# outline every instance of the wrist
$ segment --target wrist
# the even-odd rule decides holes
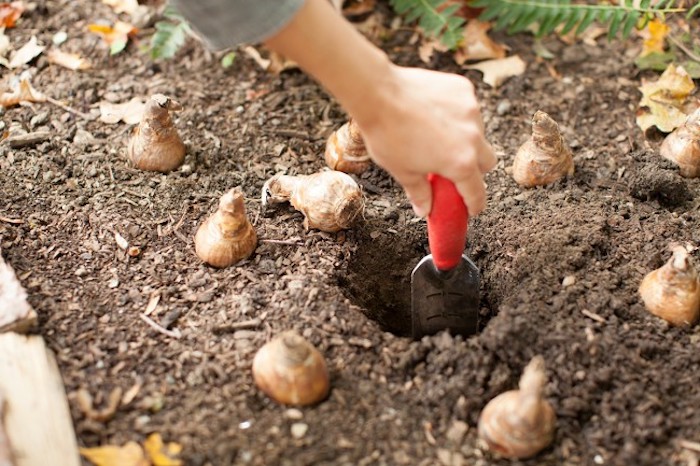
[[[374,127],[389,116],[395,114],[390,110],[398,105],[400,89],[398,68],[381,50],[376,49],[377,54],[367,61],[362,71],[357,77],[357,88],[349,92],[348,96],[336,96],[343,107],[357,122],[361,128],[367,128]]]

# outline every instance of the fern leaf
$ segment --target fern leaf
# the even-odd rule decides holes
[[[446,0],[389,0],[392,6],[396,12],[404,16],[406,22],[412,22],[417,21],[420,27],[424,30],[427,35],[437,38],[446,46],[451,49],[455,49],[461,40],[461,29],[465,21],[462,17],[455,16],[460,7],[460,4],[450,5],[446,5]]]
[[[174,23],[164,21],[160,21],[155,24],[156,30],[151,39],[150,48],[150,52],[151,58],[155,60],[160,59],[168,59],[174,57],[177,52],[185,42],[188,31],[188,26],[184,22]]]
[[[580,0],[575,4],[570,0],[470,0],[470,6],[484,8],[480,19],[486,21],[495,21],[494,30],[507,29],[510,33],[524,30],[533,24],[538,24],[536,36],[541,37],[550,33],[563,24],[562,33],[566,34],[573,30],[579,35],[596,21],[608,27],[608,38],[612,39],[618,35],[627,38],[635,26],[642,27],[653,18],[663,18],[668,14],[686,12],[684,8],[673,6],[677,4],[682,4],[682,0],[660,0],[653,6],[651,0],[642,0],[637,3],[632,0],[623,0],[618,5],[603,3],[587,3]],[[700,3],[692,7],[688,15],[700,14]],[[400,0],[418,2],[423,0]]]
[[[570,15],[563,28],[561,31],[561,34],[564,35],[568,34],[576,25],[580,23],[585,13],[585,11],[581,9],[576,9],[573,14]]]
[[[528,25],[532,24],[538,13],[538,10],[529,5],[527,5],[524,10],[518,18],[512,23],[508,29],[508,33],[512,34],[518,32],[522,31],[526,29]]]
[[[580,34],[588,28],[596,19],[597,11],[592,9],[589,9],[584,16],[581,22],[579,23],[575,33],[576,35]]]
[[[626,39],[630,35],[632,30],[639,21],[640,19],[640,15],[637,11],[636,14],[630,14],[624,22],[622,29],[622,37]]]
[[[618,10],[613,13],[611,21],[608,30],[608,40],[612,40],[617,34],[621,24],[625,19],[627,15],[624,10]]]

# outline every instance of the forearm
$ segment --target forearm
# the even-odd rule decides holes
[[[266,41],[266,45],[275,51],[297,62],[301,68],[318,80],[361,125],[370,125],[378,109],[385,105],[393,85],[392,76],[392,64],[383,51],[376,47],[363,36],[333,8],[327,0],[306,0],[305,4],[290,22],[278,33]]]

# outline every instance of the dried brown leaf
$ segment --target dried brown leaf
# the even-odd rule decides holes
[[[102,4],[103,3],[111,7],[115,13],[119,14],[122,13],[126,13],[130,15],[137,11],[139,8],[139,4],[137,0],[102,0]]]
[[[20,17],[26,8],[22,1],[16,1],[11,3],[5,2],[0,3],[0,27],[7,28],[13,28],[16,22]]]
[[[475,69],[483,72],[483,81],[493,87],[497,87],[510,77],[520,75],[526,70],[526,64],[517,54],[506,58],[483,61],[472,65],[462,67],[466,69]]]
[[[45,47],[38,44],[36,36],[32,36],[30,40],[13,54],[9,62],[8,67],[12,69],[25,65],[42,53]]]
[[[80,454],[89,460],[96,466],[150,466],[151,463],[144,456],[144,452],[140,445],[135,442],[129,442],[122,446],[106,445],[106,446],[91,448],[80,448]]]
[[[506,54],[506,48],[501,44],[497,43],[490,38],[487,33],[491,27],[491,23],[482,22],[476,19],[472,19],[467,24],[463,31],[463,39],[462,43],[455,53],[454,58],[455,62],[462,65],[468,61],[500,58],[504,58]]]
[[[49,62],[75,71],[80,70],[85,70],[91,68],[91,65],[89,61],[77,54],[64,52],[58,49],[54,49],[48,52],[47,57]]]
[[[372,12],[375,8],[376,4],[376,0],[352,0],[346,3],[342,10],[344,16],[348,17],[359,16]]]
[[[103,40],[110,48],[112,54],[120,52],[126,45],[129,39],[138,33],[138,29],[131,24],[122,21],[118,21],[112,26],[101,24],[88,24],[88,30],[100,36]]]
[[[182,451],[182,446],[176,443],[171,442],[166,445],[163,442],[160,433],[152,433],[144,443],[144,448],[148,456],[151,460],[154,466],[183,466],[183,460],[176,458]]]
[[[99,104],[100,114],[100,120],[105,123],[114,124],[123,121],[128,124],[136,124],[140,121],[145,109],[145,100],[142,98],[135,97],[127,102],[119,104],[104,101]]]
[[[662,53],[665,49],[666,36],[670,33],[670,27],[660,19],[654,19],[648,23],[646,29],[642,32],[645,37],[643,44],[643,48],[639,56],[646,56],[655,52]]]
[[[682,66],[670,64],[657,81],[649,82],[643,80],[643,84],[639,89],[642,93],[642,97],[637,114],[637,125],[645,132],[654,125],[662,132],[669,133],[684,123],[688,115],[694,111],[700,105],[700,101],[691,95],[696,87],[692,79]]]
[[[294,69],[298,69],[298,64],[294,61],[287,58],[275,52],[270,52],[270,65],[268,71],[272,73],[277,75],[284,71]]]
[[[0,105],[6,108],[21,104],[22,103],[28,103],[43,102],[47,100],[46,96],[41,93],[32,87],[28,79],[26,78],[20,80],[16,88],[9,92],[3,93],[0,97]]]
[[[255,47],[251,46],[247,46],[242,50],[251,58],[264,70],[268,70],[272,61],[264,58],[263,58],[259,51]]]

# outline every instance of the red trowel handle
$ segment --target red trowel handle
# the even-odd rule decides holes
[[[446,271],[456,267],[460,261],[466,245],[466,238],[468,222],[468,210],[461,196],[452,181],[435,174],[429,174],[428,178],[432,188],[432,207],[431,212],[427,219],[428,239],[431,252],[435,266],[440,270]]]

